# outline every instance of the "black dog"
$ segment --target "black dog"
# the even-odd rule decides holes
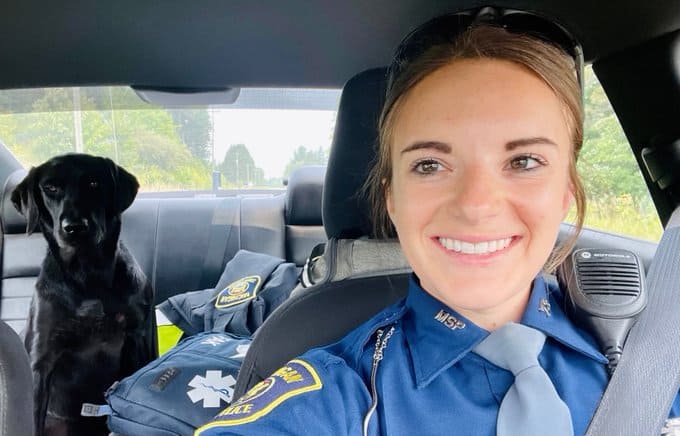
[[[53,158],[32,170],[12,193],[12,203],[27,219],[27,230],[29,234],[39,228],[48,242],[48,248],[36,286],[25,333],[25,344],[30,357],[34,378],[35,417],[36,435],[90,435],[109,434],[103,418],[80,417],[82,403],[103,404],[105,390],[115,381],[133,372],[154,358],[156,346],[152,288],[133,257],[119,240],[122,212],[129,207],[136,195],[139,186],[136,178],[109,159],[80,154],[69,154]]]

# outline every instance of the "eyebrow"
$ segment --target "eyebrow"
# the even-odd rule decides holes
[[[451,153],[451,146],[447,143],[436,141],[420,141],[411,144],[403,149],[400,154],[403,154],[412,151],[422,149],[433,149],[439,151],[443,153]]]
[[[506,143],[505,148],[507,151],[511,151],[518,147],[534,145],[541,144],[557,146],[557,144],[553,141],[548,138],[544,137],[531,137],[529,138],[524,138],[511,141]]]

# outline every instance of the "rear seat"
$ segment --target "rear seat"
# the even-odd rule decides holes
[[[121,237],[151,281],[156,293],[156,304],[178,293],[212,287],[217,281],[227,261],[241,249],[277,256],[302,266],[313,246],[326,240],[321,220],[321,196],[325,167],[302,167],[292,174],[285,195],[245,195],[234,197],[181,198],[137,198],[131,207],[124,213]],[[2,288],[0,304],[0,318],[18,332],[23,328],[34,286],[47,245],[41,234],[25,235],[25,219],[15,210],[10,200],[11,191],[24,177],[26,171],[18,171],[10,176],[3,191],[1,209],[3,238],[2,257]]]

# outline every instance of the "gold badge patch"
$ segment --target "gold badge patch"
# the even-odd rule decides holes
[[[217,295],[215,303],[215,308],[227,308],[255,298],[260,287],[261,279],[259,276],[249,276],[240,279],[230,284]]]
[[[321,389],[322,383],[315,369],[308,363],[299,359],[293,359],[269,377],[253,387],[242,397],[218,414],[214,421],[198,429],[196,435],[209,428],[224,426],[232,426],[252,422],[267,414],[280,404],[290,398],[304,393]]]

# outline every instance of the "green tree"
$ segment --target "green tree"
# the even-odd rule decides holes
[[[102,88],[105,92],[93,93],[91,89],[81,90],[80,108],[91,108],[81,111],[83,147],[83,152],[111,158],[137,176],[143,190],[208,189],[210,185],[210,169],[204,161],[193,156],[187,146],[178,135],[178,128],[167,110],[155,108],[140,110],[110,110],[111,107],[128,107],[132,97],[137,98],[132,91],[122,88]],[[53,88],[29,93],[32,99],[30,111],[26,113],[0,113],[0,138],[26,167],[36,165],[55,155],[76,151],[75,140],[73,89]],[[20,102],[19,109],[25,110],[27,105],[16,96],[11,97]]]
[[[264,171],[260,168],[256,167],[253,159],[247,147],[243,144],[233,144],[228,149],[223,160],[217,168],[221,171],[228,186],[232,187],[255,186],[262,186],[264,183]]]
[[[294,152],[293,156],[287,164],[284,170],[284,178],[289,177],[293,170],[303,166],[312,165],[326,165],[328,160],[329,151],[321,147],[315,150],[314,149],[310,150],[303,146],[299,146]]]
[[[577,166],[586,191],[587,201],[586,225],[599,228],[658,241],[661,233],[660,223],[639,168],[634,158],[627,140],[604,92],[591,69],[587,67],[585,77],[584,98],[586,113],[584,129],[584,143]]]
[[[611,107],[602,88],[589,67],[586,76],[585,96],[586,117],[584,129],[584,143],[579,162],[579,167],[589,199],[596,202],[627,195],[631,196],[635,202],[649,201],[649,195],[638,166],[632,155],[629,144]]]
[[[210,163],[212,157],[211,152],[211,132],[212,128],[209,114],[207,110],[193,109],[188,110],[171,110],[169,111],[177,127],[177,131],[181,141],[185,144],[193,156],[208,164]]]

